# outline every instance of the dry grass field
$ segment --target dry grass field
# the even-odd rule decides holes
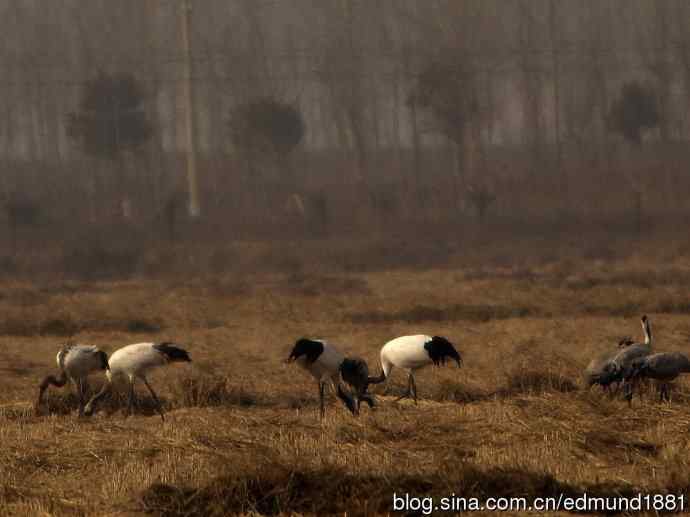
[[[606,495],[658,492],[687,492],[690,485],[690,386],[685,378],[676,382],[670,403],[658,403],[652,390],[629,409],[624,401],[582,389],[581,373],[589,359],[627,335],[641,337],[640,314],[651,315],[656,349],[690,351],[690,257],[676,250],[668,253],[533,261],[471,260],[455,266],[364,271],[302,267],[286,272],[229,272],[195,278],[184,277],[84,283],[60,279],[38,279],[33,282],[1,281],[0,307],[0,514],[5,515],[386,515],[392,511],[392,492],[421,495],[533,496],[588,493]],[[283,363],[294,340],[304,335],[325,338],[347,352],[365,358],[378,373],[378,350],[386,340],[408,333],[440,334],[452,339],[464,356],[464,367],[427,368],[417,378],[421,403],[394,400],[404,386],[405,374],[395,370],[388,396],[376,386],[378,407],[354,419],[331,393],[325,422],[319,423],[316,385],[305,372]],[[126,419],[114,399],[90,419],[76,419],[76,399],[64,390],[49,390],[48,407],[39,417],[31,411],[41,377],[55,370],[55,352],[69,337],[98,345],[110,352],[127,343],[168,339],[185,345],[195,362],[158,371],[151,379],[168,412],[164,424],[155,413],[147,392],[139,390],[140,408]]]

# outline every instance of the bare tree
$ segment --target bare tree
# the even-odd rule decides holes
[[[656,93],[652,88],[636,81],[632,81],[622,85],[620,97],[612,104],[608,117],[609,129],[620,134],[638,151],[642,145],[642,137],[645,130],[659,127],[662,119]],[[634,191],[634,199],[636,218],[636,228],[638,235],[642,232],[642,187],[639,180]]]
[[[415,87],[408,99],[409,104],[429,111],[438,124],[438,130],[454,144],[459,158],[456,163],[457,169],[454,176],[455,202],[459,204],[462,179],[471,169],[471,160],[468,155],[473,153],[476,135],[472,132],[474,120],[479,116],[479,102],[477,94],[477,78],[474,71],[461,54],[449,50],[443,52],[439,57],[426,65],[419,74]]]
[[[531,157],[531,166],[533,174],[542,169],[544,164],[543,144],[545,140],[544,132],[543,107],[543,86],[542,67],[538,57],[536,15],[533,11],[533,3],[527,0],[520,0],[519,4],[520,16],[520,29],[518,46],[519,50],[519,56],[518,60],[520,68],[526,128],[527,142]]]
[[[292,105],[270,98],[263,97],[239,106],[233,109],[229,118],[230,132],[235,148],[240,149],[245,153],[252,155],[251,161],[255,163],[260,156],[270,155],[277,168],[283,172],[282,184],[289,189],[295,182],[294,173],[290,161],[290,155],[302,141],[305,133],[305,125],[299,110]]]
[[[561,178],[563,187],[563,194],[567,202],[569,198],[569,185],[567,173],[563,166],[561,138],[561,104],[560,100],[561,92],[561,82],[560,41],[556,0],[549,0],[549,20],[551,52],[551,60],[553,87],[554,138],[556,150],[556,165],[557,171]]]
[[[321,46],[322,54],[316,69],[316,77],[328,89],[335,119],[341,133],[341,143],[344,143],[345,130],[349,136],[356,156],[356,181],[362,182],[367,180],[369,164],[368,134],[365,115],[366,105],[364,93],[365,71],[363,65],[363,56],[358,46],[356,32],[356,3],[352,0],[342,0],[342,2],[324,2],[328,27],[327,34],[315,41],[314,45]]]
[[[117,180],[117,185],[123,216],[128,217],[130,208],[128,190],[123,161],[127,153],[131,153],[137,150],[151,138],[152,130],[143,107],[144,96],[142,87],[133,76],[125,74],[113,75],[100,72],[95,78],[86,83],[78,110],[68,115],[68,133],[80,146],[84,153],[103,159],[111,164],[113,173]]]

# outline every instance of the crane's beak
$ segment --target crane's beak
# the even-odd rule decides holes
[[[461,368],[462,366],[462,360],[460,359],[456,359],[456,361],[458,368]]]

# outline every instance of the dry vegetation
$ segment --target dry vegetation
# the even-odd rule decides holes
[[[450,258],[443,267],[347,271],[329,266],[309,267],[288,247],[282,271],[221,271],[210,277],[91,282],[68,280],[3,281],[0,300],[0,515],[129,515],[318,514],[379,515],[391,511],[391,493],[536,496],[561,493],[628,494],[635,492],[688,491],[689,485],[690,388],[685,379],[677,383],[670,404],[657,404],[650,393],[630,411],[624,402],[581,389],[580,374],[589,359],[625,335],[639,335],[639,313],[650,313],[659,349],[687,350],[690,325],[687,291],[690,284],[690,260],[681,247],[652,255],[598,258],[608,252],[574,254],[557,250],[536,260],[533,244],[484,251],[481,259],[466,251],[463,261]],[[377,370],[377,351],[383,342],[397,335],[421,332],[442,334],[459,344],[465,360],[464,368],[429,369],[418,376],[421,404],[395,403],[393,395],[403,387],[404,375],[396,371],[390,395],[378,397],[379,407],[355,419],[332,399],[325,422],[319,423],[315,385],[306,374],[283,364],[291,342],[303,335],[322,336],[363,357]],[[31,407],[40,377],[53,369],[57,345],[70,336],[111,351],[132,341],[172,339],[188,346],[195,363],[159,372],[152,379],[169,412],[163,425],[143,391],[137,415],[125,419],[114,400],[92,419],[77,420],[75,398],[58,391],[49,392],[50,415],[34,416]]]

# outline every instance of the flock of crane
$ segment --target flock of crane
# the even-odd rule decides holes
[[[399,337],[387,343],[381,350],[382,373],[377,377],[370,377],[366,361],[356,357],[346,357],[333,346],[321,340],[302,338],[295,343],[286,362],[294,362],[310,373],[318,382],[321,418],[325,413],[324,399],[326,387],[330,385],[352,414],[358,415],[362,400],[373,408],[376,402],[368,390],[370,384],[377,384],[386,380],[395,366],[409,371],[408,390],[401,398],[412,396],[417,402],[417,392],[413,372],[429,364],[440,365],[451,359],[461,366],[462,358],[451,342],[442,337],[417,335]],[[96,346],[77,344],[68,344],[57,353],[58,376],[48,375],[41,383],[35,409],[38,414],[44,401],[44,393],[50,385],[61,387],[70,382],[75,386],[79,401],[79,416],[91,416],[97,403],[111,392],[115,379],[124,379],[128,385],[129,393],[127,413],[131,413],[135,400],[135,383],[137,379],[142,381],[148,389],[163,420],[164,415],[161,403],[146,377],[151,370],[176,362],[191,362],[188,352],[172,342],[132,344],[116,350],[110,357]],[[89,390],[88,375],[105,370],[106,381],[101,389],[86,402],[86,394]],[[344,389],[343,384],[349,385],[349,389]]]
[[[462,364],[461,355],[449,340],[440,336],[412,335],[399,337],[386,343],[380,351],[381,374],[375,377],[370,376],[366,361],[357,357],[347,357],[333,346],[322,340],[302,338],[295,343],[286,363],[294,362],[311,374],[318,384],[321,419],[325,414],[325,390],[330,384],[338,397],[353,415],[359,415],[362,400],[374,408],[375,402],[373,395],[368,392],[369,386],[386,381],[395,367],[408,371],[407,391],[396,400],[411,396],[417,404],[417,389],[414,375],[417,370],[429,365],[439,366],[453,360],[460,368]],[[49,375],[41,382],[36,408],[37,413],[43,403],[44,393],[50,385],[61,387],[70,382],[76,387],[79,403],[79,416],[91,416],[97,403],[111,392],[114,381],[120,377],[127,382],[129,389],[127,414],[131,413],[135,400],[135,381],[140,379],[149,390],[160,416],[164,420],[162,405],[146,377],[151,370],[171,363],[191,361],[188,352],[172,342],[132,344],[119,349],[110,356],[95,346],[68,344],[57,353],[58,376]],[[636,387],[642,379],[658,380],[660,399],[669,399],[668,384],[681,374],[690,372],[690,360],[683,354],[676,352],[652,353],[652,335],[651,324],[647,316],[642,316],[641,321],[644,334],[644,343],[636,343],[630,337],[621,340],[617,349],[591,361],[585,371],[585,381],[588,387],[599,385],[606,391],[623,386],[625,397],[630,405]],[[100,391],[86,401],[89,374],[105,370],[106,381]]]
[[[605,390],[610,390],[614,384],[616,392],[621,385],[624,387],[624,396],[631,405],[635,388],[642,379],[652,379],[658,382],[660,400],[669,399],[669,383],[674,380],[682,373],[690,373],[690,361],[684,354],[677,352],[652,352],[652,335],[651,322],[645,314],[641,319],[644,336],[644,343],[636,343],[630,338],[621,339],[618,351],[608,352],[601,357],[591,360],[585,371],[585,379],[589,387],[599,385]]]
[[[164,421],[164,416],[161,404],[155,392],[145,377],[152,369],[176,362],[191,362],[189,355],[184,349],[172,343],[141,343],[129,345],[117,350],[108,358],[107,354],[95,346],[76,344],[68,344],[59,351],[56,358],[60,372],[58,376],[49,375],[41,382],[36,408],[38,413],[46,389],[51,385],[62,388],[69,380],[75,386],[79,401],[79,416],[91,416],[96,403],[110,393],[114,382],[117,378],[126,380],[129,386],[128,412],[131,413],[135,397],[135,382],[138,378],[146,385],[156,404],[156,408]],[[88,377],[92,372],[106,371],[106,381],[101,390],[85,404],[85,395],[89,391]]]

